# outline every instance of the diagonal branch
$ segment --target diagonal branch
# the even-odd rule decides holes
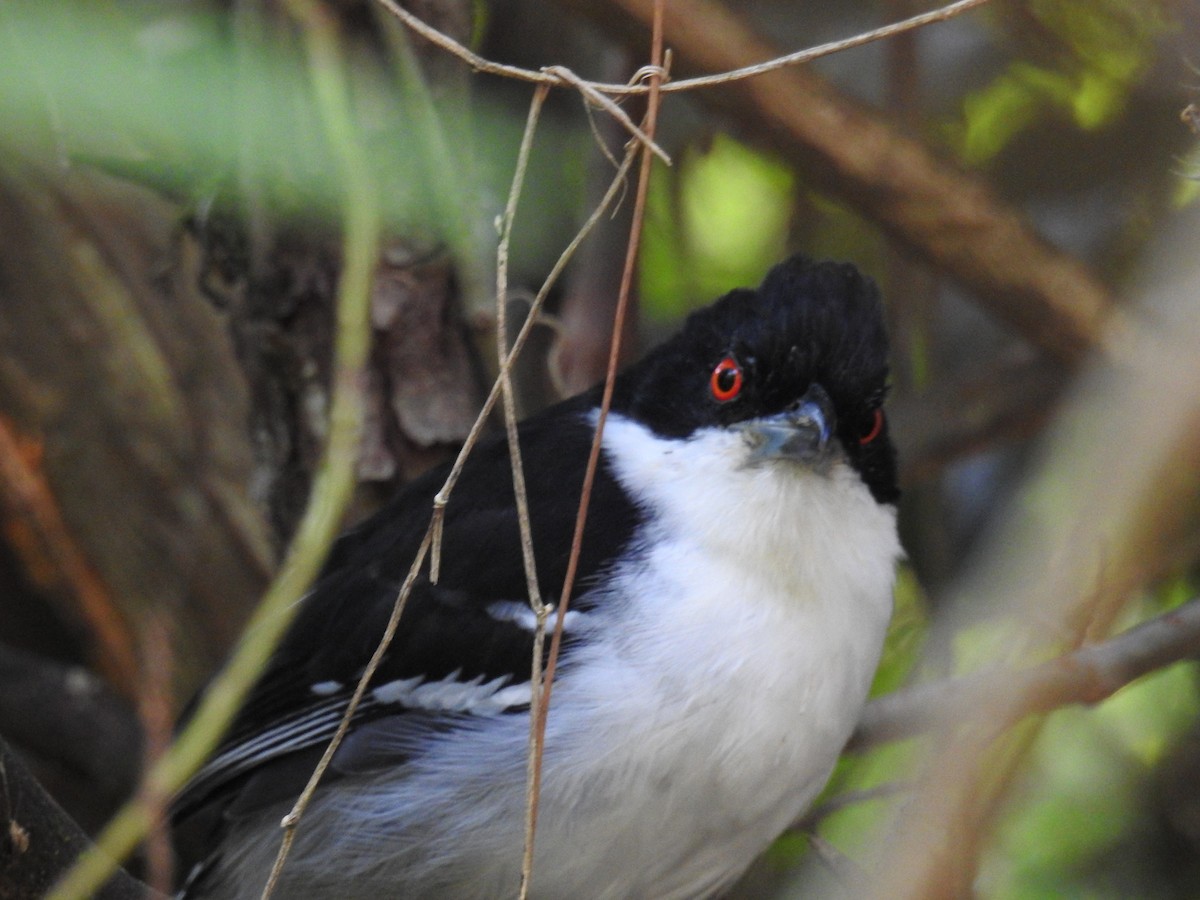
[[[1008,697],[1020,717],[1043,713],[1071,704],[1094,704],[1106,699],[1136,679],[1167,666],[1200,654],[1200,597],[1104,642],[1088,646],[1020,672],[998,667],[947,680],[912,687],[873,700],[868,705],[847,749],[859,752],[881,744],[922,734],[960,712],[964,715],[985,705],[994,707],[998,698]],[[1014,723],[997,722],[998,731]]]
[[[1020,213],[1002,202],[983,181],[961,171],[885,121],[881,115],[848,98],[809,70],[793,66],[699,92],[696,97],[733,117],[747,134],[779,151],[818,188],[837,196],[915,255],[967,285],[987,310],[1035,345],[1064,361],[1075,363],[1090,349],[1120,346],[1124,327],[1106,336],[1101,327],[1114,314],[1110,294],[1083,265],[1033,233]],[[676,68],[686,72],[719,73],[742,68],[780,56],[778,49],[748,28],[739,12],[714,0],[691,0],[668,7],[665,37],[675,53]],[[652,0],[609,0],[601,3],[559,0],[611,30],[624,31],[632,23],[639,33],[621,35],[634,45],[643,41],[652,17]]]

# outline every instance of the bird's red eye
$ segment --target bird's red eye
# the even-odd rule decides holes
[[[739,363],[731,356],[727,356],[714,368],[710,381],[710,386],[713,397],[720,402],[727,402],[737,397],[741,391],[744,380],[743,372]]]
[[[884,414],[881,408],[877,408],[874,412],[870,425],[859,439],[860,444],[865,445],[870,443],[878,437],[882,430],[884,422]]]

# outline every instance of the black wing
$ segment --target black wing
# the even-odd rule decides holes
[[[449,471],[444,466],[411,483],[386,507],[339,539],[323,572],[215,756],[188,785],[173,806],[176,821],[236,793],[258,769],[271,766],[270,801],[297,794],[310,773],[312,760],[332,737],[356,683],[376,647],[427,526],[434,497]],[[465,714],[443,690],[432,710],[413,697],[419,685],[446,680],[475,688],[474,696],[529,681],[533,635],[520,613],[527,596],[507,447],[502,436],[482,442],[470,458],[446,509],[440,580],[431,585],[426,564],[408,600],[397,634],[372,683],[395,687],[382,700],[369,693],[356,714],[353,728],[383,716],[406,716],[419,720]],[[575,398],[523,423],[520,428],[540,589],[547,602],[557,602],[565,574],[592,430],[588,398]],[[639,512],[602,464],[594,488],[571,608],[587,611],[589,586],[633,536]],[[527,708],[528,700],[505,707],[509,711]]]

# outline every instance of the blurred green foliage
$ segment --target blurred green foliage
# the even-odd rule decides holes
[[[1112,855],[1130,851],[1120,846],[1130,833],[1139,831],[1155,770],[1200,721],[1200,684],[1197,663],[1169,666],[1130,685],[1094,708],[1070,707],[1048,716],[997,827],[994,843],[982,863],[981,886],[988,897],[1035,898],[1080,895],[1117,898],[1131,895],[1131,883],[1092,878],[1097,871],[1113,873],[1125,868]],[[1165,584],[1160,592],[1126,609],[1123,628],[1195,597],[1195,585],[1185,578]],[[1162,887],[1151,881],[1137,890],[1158,895]],[[1141,861],[1134,861],[1127,868],[1137,870]],[[1168,883],[1173,873],[1162,872]]]
[[[224,185],[251,178],[283,209],[333,217],[341,201],[329,154],[314,121],[307,66],[295,43],[264,30],[252,50],[228,33],[228,21],[184,14],[181,6],[18,2],[0,3],[0,148],[59,161],[88,160],[121,170],[198,203]],[[1200,713],[1195,664],[1173,667],[1130,687],[1096,709],[1065,709],[1048,717],[1001,822],[978,884],[982,895],[996,897],[1079,896],[1082,870],[1136,824],[1143,780]],[[791,165],[718,132],[678,152],[675,169],[657,168],[651,186],[640,271],[643,311],[653,321],[670,321],[735,286],[756,284],[801,228],[810,254],[854,259],[878,276],[884,274],[882,243],[843,203],[815,194]],[[1033,0],[998,8],[993,24],[1015,47],[999,74],[959,98],[959,111],[926,125],[945,136],[967,166],[984,166],[1050,117],[1084,133],[1111,125],[1123,116],[1171,21],[1154,2]],[[457,245],[466,239],[454,229],[480,229],[479,210],[494,210],[498,184],[486,186],[458,154],[478,156],[485,180],[509,177],[520,124],[482,104],[469,111],[433,102],[411,71],[363,71],[355,81],[382,203],[392,228],[422,231]],[[909,680],[925,637],[928,611],[915,579],[907,568],[900,577],[895,618],[874,690],[892,690]],[[841,761],[829,793],[861,790],[907,777],[918,743],[910,740]],[[825,820],[821,832],[853,856],[869,846],[896,799],[854,804]],[[583,197],[585,134],[552,137],[565,192]],[[984,625],[954,643],[959,664],[1003,658],[1004,631]],[[1195,591],[1182,580],[1133,612],[1150,616]],[[793,860],[805,844],[795,837],[779,842],[775,858]],[[531,208],[553,200],[534,182],[524,203]],[[1179,179],[1178,203],[1200,193],[1195,180]],[[476,26],[489,23],[488,5],[477,3]],[[447,204],[476,213],[448,215]],[[471,135],[469,149],[452,136]]]
[[[648,196],[646,226],[641,248],[641,299],[645,313],[654,319],[671,321],[736,286],[757,284],[770,266],[783,256],[794,203],[794,175],[781,163],[724,135],[715,135],[707,148],[688,148],[673,170],[657,165]]]
[[[196,14],[178,5],[39,3],[18,0],[0,5],[0,115],[0,148],[65,163],[88,162],[151,184],[188,202],[207,203],[215,193],[251,188],[278,214],[337,221],[342,200],[334,163],[317,122],[307,61],[299,37],[285,18],[240,25],[245,33],[231,35],[231,19]],[[501,146],[490,138],[502,122],[485,112],[467,110],[442,104],[433,116],[427,91],[415,67],[400,65],[395,71],[363,64],[352,69],[355,97],[382,209],[390,227],[461,245],[467,222],[447,204],[461,204],[479,190],[461,142],[447,136],[471,131],[481,148]]]
[[[1200,711],[1194,666],[1174,666],[1135,683],[1095,709],[1061,709],[1048,719],[999,828],[995,843],[984,861],[981,881],[989,896],[1022,898],[1072,895],[1097,859],[1109,853],[1144,815],[1144,793],[1155,766],[1162,761],[1165,750],[1186,734]],[[1092,893],[1101,896],[1128,896],[1128,887]]]
[[[1062,0],[1034,0],[1024,5],[1025,27],[1020,35],[1038,48],[1036,60],[1017,58],[990,85],[964,97],[962,121],[950,124],[951,143],[965,162],[975,167],[993,159],[1018,136],[1043,117],[1063,114],[1079,128],[1092,131],[1110,123],[1120,113],[1141,76],[1154,58],[1155,40],[1168,26],[1169,19],[1150,2],[1130,4],[1121,0],[1105,0],[1083,4]]]

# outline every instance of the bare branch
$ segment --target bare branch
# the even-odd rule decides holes
[[[1104,639],[1118,613],[1187,533],[1200,474],[1200,443],[1196,439],[1200,413],[1200,361],[1194,347],[1198,312],[1195,306],[1194,216],[1183,216],[1153,269],[1157,279],[1143,291],[1137,321],[1145,323],[1122,347],[1122,364],[1099,364],[1077,384],[1077,400],[1064,410],[1047,436],[1042,463],[994,529],[986,552],[946,605],[958,609],[979,609],[1006,623],[1005,662],[1073,656],[1078,638]],[[978,847],[1004,795],[1007,780],[995,776],[1021,757],[1023,728],[1004,736],[1002,729],[1074,690],[1082,699],[1104,693],[1105,681],[1089,674],[1088,691],[1080,690],[1066,667],[1047,675],[1045,683],[1020,684],[1020,691],[984,694],[969,708],[946,705],[937,721],[912,801],[899,810],[877,865],[875,896],[923,898],[962,895],[974,878]],[[1190,610],[1147,638],[1146,660],[1169,650],[1175,621],[1187,621]],[[1189,623],[1177,636],[1187,640],[1170,653],[1195,653],[1194,630]],[[1120,684],[1125,661],[1108,666]],[[1120,440],[1113,440],[1113,422],[1120,422]],[[941,620],[933,627],[948,630],[955,624]]]
[[[943,7],[849,37],[791,53],[779,55],[769,61],[735,68],[725,72],[671,82],[664,78],[656,90],[662,93],[674,93],[723,84],[750,78],[783,68],[797,65],[953,18],[984,4],[990,0],[958,0]],[[646,69],[639,71],[631,82],[623,84],[586,80],[558,66],[532,70],[487,60],[453,39],[422,21],[394,0],[377,0],[386,9],[427,40],[460,59],[476,71],[551,86],[586,86],[589,92],[618,96],[649,93],[655,89],[643,81]]]
[[[1104,642],[1083,647],[1074,652],[1023,671],[995,667],[966,676],[912,687],[870,701],[847,749],[860,752],[885,743],[925,733],[941,721],[994,703],[1000,697],[1012,697],[1021,716],[1043,713],[1071,704],[1099,703],[1141,676],[1200,654],[1200,597]],[[1000,723],[999,728],[1013,723]]]
[[[1019,212],[1003,203],[983,181],[964,172],[887,123],[880,114],[845,96],[813,72],[793,66],[701,91],[699,99],[728,113],[755,139],[780,151],[814,185],[837,196],[917,256],[970,287],[982,305],[1032,343],[1068,363],[1078,363],[1090,349],[1110,350],[1122,345],[1127,330],[1106,289],[1083,265],[1036,235]],[[776,48],[749,29],[738,12],[714,0],[691,0],[670,6],[665,31],[680,68],[704,73],[729,71],[779,56]],[[608,29],[621,30],[621,13],[648,29],[652,11],[651,0],[608,0],[602,3],[560,0]]]
[[[505,428],[519,528],[528,599],[536,620],[531,666],[531,708],[522,871],[520,897],[526,896],[532,864],[537,808],[537,784],[536,747],[539,730],[541,681],[546,622],[549,610],[540,595],[517,422],[516,403],[510,376],[507,321],[509,248],[519,199],[521,195],[540,112],[549,91],[548,85],[539,85],[533,94],[502,222],[501,236],[497,249],[496,335]]]
[[[591,102],[603,108],[669,166],[672,160],[661,147],[647,137],[607,95],[618,96],[659,92],[680,92],[737,82],[897,35],[952,18],[985,3],[990,0],[959,0],[944,7],[844,39],[778,56],[769,61],[741,67],[717,74],[670,82],[660,68],[654,74],[658,77],[654,87],[649,84],[652,67],[643,67],[628,84],[610,84],[585,79],[563,66],[549,66],[537,71],[487,60],[447,35],[428,25],[394,0],[377,0],[381,5],[422,37],[463,61],[476,71],[530,82],[546,86],[572,86]]]
[[[348,730],[355,711],[359,706],[368,686],[393,639],[408,598],[428,552],[431,541],[431,527],[426,533],[398,595],[391,614],[376,649],[367,664],[334,734],[313,771],[300,796],[281,824],[284,830],[283,839],[262,895],[263,900],[267,900],[275,889],[303,815]]]
[[[684,79],[665,85],[662,90],[666,92],[676,92],[719,85],[750,78],[780,69],[801,64],[871,43],[914,31],[925,26],[948,20],[989,2],[989,0],[958,0],[943,7],[910,17],[895,23],[862,32],[854,36],[776,57],[766,62],[742,67],[718,74]]]
[[[568,69],[561,66],[553,66],[545,69],[546,73],[558,76],[564,83],[574,86],[583,94],[585,98],[610,113],[616,121],[620,122],[636,139],[648,148],[666,164],[671,166],[672,162],[668,154],[645,133],[635,125],[625,112],[588,82],[580,78]],[[662,79],[665,73],[660,67],[654,67],[648,77]],[[648,69],[644,68],[634,77],[640,77]]]
[[[564,66],[552,66],[539,71],[528,70],[513,66],[488,61],[441,32],[431,27],[405,9],[395,0],[377,0],[390,12],[419,34],[462,60],[479,72],[504,76],[545,86],[573,87],[592,103],[606,110],[636,138],[651,148],[654,153],[667,164],[672,164],[669,155],[636,126],[624,111],[604,94],[646,93],[648,89],[642,85],[600,85],[582,78]],[[634,77],[640,80],[644,72],[640,72]]]
[[[651,167],[649,144],[643,144],[640,168],[626,258],[615,311],[609,362],[593,440],[589,453],[566,573],[557,610],[555,627],[545,674],[546,687],[542,698],[541,727],[537,744],[537,765],[540,776],[541,756],[544,747],[545,721],[549,707],[565,618],[574,584],[595,474],[597,468],[604,427],[612,399],[621,350],[621,342],[640,242]],[[662,70],[664,0],[656,0],[653,18],[651,88],[645,119],[647,133],[653,138],[656,129],[660,98],[655,88],[667,73]]]

